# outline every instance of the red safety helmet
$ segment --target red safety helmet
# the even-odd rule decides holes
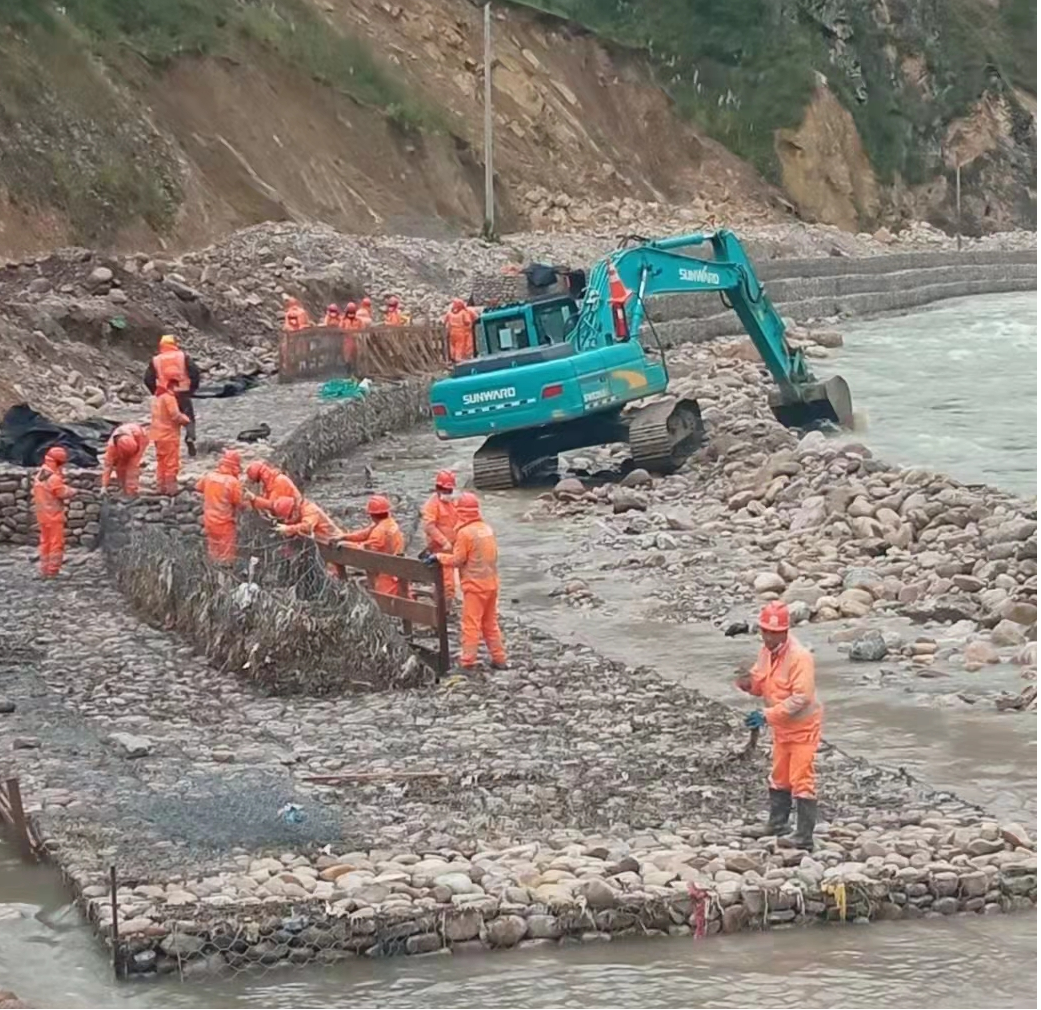
[[[452,310],[457,312],[463,310],[465,307],[465,303],[463,299],[457,297],[452,299],[451,308]]]
[[[345,308],[345,314],[350,315],[356,314],[357,310],[357,305],[353,302],[348,302]]]
[[[399,305],[399,299],[393,295],[388,296],[386,301],[387,305],[391,308],[397,308]]]
[[[435,488],[445,490],[454,490],[456,487],[456,476],[451,470],[440,470],[435,477]]]
[[[261,461],[253,461],[248,466],[246,473],[247,479],[254,482],[259,482],[262,478],[267,465]]]
[[[367,308],[371,308],[372,302],[370,297],[367,296],[362,298],[361,303],[362,307]]]
[[[286,496],[275,499],[271,507],[273,512],[276,517],[282,520],[287,520],[291,518],[296,508],[296,501],[291,497]]]
[[[370,498],[366,507],[366,511],[370,516],[385,515],[389,514],[391,507],[389,499],[381,495],[375,495]]]
[[[339,314],[339,309],[338,305],[334,304],[329,304],[326,311],[330,314]]]
[[[136,452],[138,447],[138,443],[136,438],[129,434],[120,434],[116,439],[116,446],[122,455],[130,455]]]
[[[68,455],[67,450],[61,445],[51,447],[46,451],[44,462],[57,466],[64,465],[68,459]]]
[[[776,600],[768,603],[764,606],[759,616],[759,624],[760,628],[767,631],[776,632],[788,631],[790,627],[790,619],[788,607],[784,602]]]

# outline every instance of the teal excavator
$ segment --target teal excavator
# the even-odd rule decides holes
[[[593,266],[584,289],[485,311],[475,325],[475,358],[453,366],[450,376],[433,383],[429,399],[437,436],[444,440],[488,436],[474,457],[474,483],[479,490],[516,487],[554,462],[558,452],[615,442],[629,442],[634,464],[657,473],[672,473],[703,443],[705,431],[697,401],[666,396],[642,407],[635,402],[665,393],[670,380],[665,354],[649,321],[647,326],[657,345],[647,349],[641,342],[648,298],[673,293],[719,292],[724,305],[735,311],[777,385],[767,399],[776,418],[787,427],[811,429],[825,422],[852,427],[852,406],[848,384],[838,375],[822,382],[814,378],[800,350],[789,347],[783,321],[765,293],[739,240],[731,231],[721,230],[656,240],[630,240]],[[697,249],[711,250],[711,258],[692,255]]]

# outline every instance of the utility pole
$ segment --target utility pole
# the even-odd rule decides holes
[[[491,1],[484,5],[484,120],[485,200],[484,237],[491,240],[495,234],[493,143],[492,85],[492,60]]]

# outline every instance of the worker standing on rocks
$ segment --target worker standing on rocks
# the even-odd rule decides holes
[[[303,501],[303,496],[291,479],[276,467],[265,461],[254,461],[249,464],[246,474],[248,480],[259,484],[263,493],[259,496],[248,496],[250,506],[256,510],[274,515],[273,507],[275,500],[282,498],[290,498],[297,506]]]
[[[39,534],[39,555],[40,573],[43,578],[55,578],[59,573],[63,562],[64,552],[66,517],[64,503],[77,492],[65,483],[62,469],[68,458],[67,450],[61,446],[54,446],[46,451],[43,463],[34,478],[32,493]]]
[[[752,711],[744,721],[751,730],[769,726],[773,732],[773,759],[769,783],[770,813],[761,835],[782,835],[788,832],[793,796],[796,810],[796,830],[791,840],[792,847],[812,850],[817,811],[815,760],[821,737],[822,707],[816,696],[814,659],[811,653],[790,634],[790,621],[788,607],[782,601],[771,601],[761,611],[759,623],[763,644],[752,670],[738,679],[735,685],[741,690],[764,699],[768,705],[765,711]]]
[[[403,326],[409,324],[409,317],[401,311],[399,299],[396,296],[392,295],[387,298],[383,318],[383,324],[393,326]]]
[[[322,327],[339,327],[341,322],[341,314],[339,308],[336,304],[330,304],[327,308],[322,323]]]
[[[463,600],[462,604],[460,665],[465,671],[476,667],[479,644],[483,637],[494,669],[506,669],[507,659],[498,620],[499,582],[497,568],[497,544],[493,530],[482,518],[478,496],[471,492],[463,492],[456,503],[458,527],[452,553],[437,553],[432,559],[444,566],[459,569]]]
[[[423,505],[421,512],[421,521],[428,553],[433,554],[451,552],[455,544],[458,519],[454,495],[456,484],[455,474],[447,469],[438,472],[435,478],[434,492]],[[456,595],[456,568],[447,565],[442,568],[446,604],[453,605]]]
[[[361,299],[360,305],[357,311],[357,318],[362,321],[363,326],[367,327],[372,326],[374,322],[372,312],[372,299],[366,296]]]
[[[370,525],[362,529],[349,532],[344,538],[346,542],[359,545],[364,549],[385,554],[400,556],[404,555],[405,539],[397,522],[391,515],[391,505],[389,499],[382,495],[375,495],[370,498],[366,507],[366,511],[371,521]],[[369,585],[375,592],[390,595],[404,595],[399,579],[389,574],[369,574]]]
[[[156,451],[156,474],[158,493],[172,496],[178,493],[178,477],[180,465],[181,428],[190,424],[189,418],[179,410],[176,397],[163,382],[158,380],[151,406],[151,422],[149,434]]]
[[[152,359],[146,371],[144,380],[147,388],[154,396],[159,383],[165,385],[176,397],[178,408],[190,421],[185,427],[185,440],[189,456],[194,457],[196,453],[196,430],[193,397],[199,386],[201,375],[199,368],[187,353],[180,349],[174,336],[169,334],[161,337],[158,352]]]
[[[287,296],[284,299],[284,312],[283,331],[289,333],[297,332],[312,327],[313,323],[307,311],[297,297]]]
[[[138,493],[142,460],[149,442],[148,434],[139,423],[126,423],[119,426],[112,432],[104,453],[101,480],[101,490],[107,492],[114,474],[118,486],[129,496],[134,496]]]
[[[248,505],[240,480],[241,470],[241,456],[236,450],[226,450],[215,470],[203,476],[196,484],[196,488],[203,496],[203,524],[209,559],[217,564],[226,565],[234,563],[237,555],[237,514]]]
[[[446,328],[449,358],[452,363],[457,363],[474,358],[474,325],[480,314],[476,309],[466,306],[462,298],[455,298],[443,320]]]
[[[366,325],[359,313],[357,304],[353,302],[348,302],[345,308],[343,316],[340,323],[341,328],[349,330],[363,329]]]

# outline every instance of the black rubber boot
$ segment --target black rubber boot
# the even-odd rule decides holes
[[[197,453],[196,443],[193,438],[186,441],[186,446],[189,457],[193,458],[196,457]]]
[[[790,791],[770,788],[769,792],[770,800],[770,811],[768,820],[758,831],[758,837],[786,835],[790,831],[789,822],[792,803],[792,795]]]
[[[818,803],[816,799],[804,798],[796,798],[796,831],[790,840],[792,847],[812,851],[814,846],[813,834],[817,818]]]

